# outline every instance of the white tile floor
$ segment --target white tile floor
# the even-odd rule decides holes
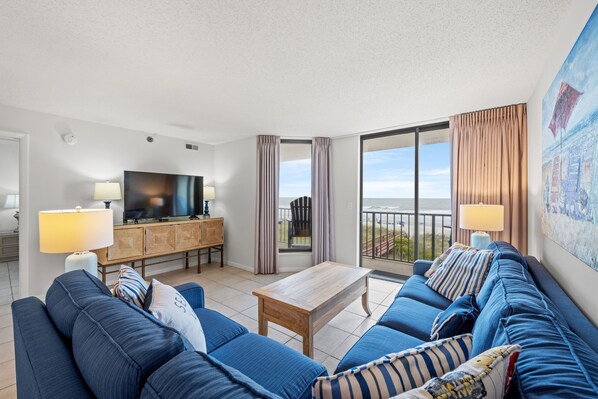
[[[206,307],[215,310],[245,326],[252,332],[257,332],[257,298],[250,294],[255,289],[288,276],[293,273],[282,273],[278,275],[258,275],[226,265],[222,269],[215,263],[210,265],[202,265],[202,273],[197,275],[195,267],[152,276],[165,284],[176,285],[191,281],[195,281],[204,287],[206,298]],[[340,360],[348,350],[376,321],[385,311],[400,288],[401,284],[370,278],[370,308],[373,314],[368,318],[362,307],[360,299],[350,305],[316,334],[314,338],[314,359],[326,366],[331,374]],[[18,264],[14,267],[10,264],[0,264],[0,398],[16,398],[13,336],[10,303],[18,297]],[[293,332],[283,327],[271,323],[268,334],[269,337],[298,351],[302,352],[302,339]]]

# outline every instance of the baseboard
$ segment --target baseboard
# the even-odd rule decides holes
[[[224,263],[230,266],[234,267],[253,273],[254,271],[253,267],[252,267],[235,262],[228,260],[227,261],[226,258]],[[307,267],[280,267],[278,272],[282,273],[299,272],[307,269]]]
[[[252,267],[235,262],[225,259],[224,262],[227,265],[234,267],[253,273],[254,271],[253,267]]]
[[[280,267],[279,270],[280,274],[281,273],[300,272],[308,269],[310,267],[299,267],[295,266],[297,267]]]

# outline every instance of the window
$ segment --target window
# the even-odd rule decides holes
[[[280,148],[279,208],[279,216],[278,239],[280,252],[305,251],[311,251],[311,222],[312,218],[311,197],[311,179],[312,173],[311,150],[311,140],[282,140]]]

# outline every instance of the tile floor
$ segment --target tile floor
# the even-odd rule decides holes
[[[291,275],[293,273],[282,273],[278,275],[258,275],[226,265],[222,269],[216,263],[209,265],[202,265],[202,274],[197,274],[195,268],[178,270],[151,277],[170,285],[176,285],[191,281],[195,281],[204,287],[206,299],[206,307],[217,311],[247,327],[252,332],[257,332],[257,298],[250,294],[255,289]],[[368,318],[362,307],[360,298],[350,305],[316,334],[314,338],[314,359],[325,365],[331,374],[340,360],[347,351],[377,320],[386,310],[401,287],[401,284],[370,278],[370,309],[373,315]],[[16,397],[14,362],[14,350],[10,301],[17,298],[12,290],[4,291],[11,286],[0,285],[0,326],[0,399]],[[283,327],[270,323],[268,336],[300,352],[302,351],[302,339],[294,333]],[[0,282],[3,275],[11,276],[10,265],[6,265],[6,273],[0,263]]]

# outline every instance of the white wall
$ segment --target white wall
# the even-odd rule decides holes
[[[7,194],[19,194],[19,141],[0,139],[0,231],[14,231],[17,226],[17,220],[13,217],[17,209],[6,209],[2,208]]]
[[[214,176],[214,146],[200,144],[199,151],[186,150],[184,146],[185,141],[159,136],[151,144],[146,141],[147,134],[140,132],[8,107],[0,105],[0,129],[29,135],[30,164],[29,169],[29,231],[30,295],[43,295],[55,277],[64,272],[64,255],[43,254],[39,252],[37,212],[41,210],[73,208],[77,206],[100,208],[104,206],[102,202],[93,201],[94,182],[108,180],[122,182],[124,169],[172,173],[203,175],[206,183],[212,183]],[[61,135],[70,130],[79,137],[78,145],[70,146],[63,142]],[[122,201],[115,201],[112,206],[115,214],[115,223],[122,221]],[[157,266],[149,270],[158,271]]]
[[[355,136],[332,139],[333,173],[333,193],[334,197],[336,257],[338,262],[354,265],[358,265],[359,259],[359,184],[360,136]]]
[[[569,13],[563,16],[562,25],[555,30],[553,49],[549,61],[546,65],[544,72],[528,102],[529,168],[528,172],[529,216],[528,225],[529,253],[539,258],[568,294],[594,323],[598,325],[598,307],[596,307],[596,290],[598,286],[598,273],[551,240],[543,235],[541,231],[542,197],[542,141],[541,122],[542,100],[552,82],[594,9],[596,2],[589,0],[580,0],[573,3]]]

